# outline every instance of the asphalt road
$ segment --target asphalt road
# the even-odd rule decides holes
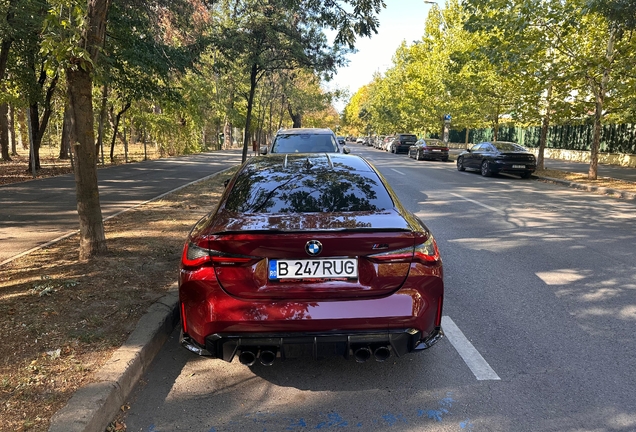
[[[14,256],[71,232],[79,229],[77,212],[74,175],[70,174],[57,177],[41,179],[0,187],[0,264]],[[105,218],[199,179],[223,170],[240,162],[241,157],[240,150],[232,150],[199,154],[110,167],[98,170],[99,192],[103,218]]]
[[[417,161],[352,144],[352,152],[367,156],[383,173],[406,206],[424,220],[437,238],[444,262],[446,290],[443,327],[449,336],[427,351],[379,363],[371,361],[361,364],[340,358],[279,361],[270,367],[243,365],[198,357],[178,346],[178,331],[174,332],[135,391],[124,419],[129,431],[298,431],[319,429],[354,430],[447,431],[636,431],[636,342],[633,336],[636,314],[636,204],[544,183],[505,176],[485,178],[475,173],[457,171],[453,163]]]

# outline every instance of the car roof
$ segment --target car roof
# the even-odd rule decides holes
[[[335,133],[331,129],[325,128],[293,128],[291,129],[287,129],[278,131],[277,135],[286,135],[307,134],[328,135],[332,135]]]

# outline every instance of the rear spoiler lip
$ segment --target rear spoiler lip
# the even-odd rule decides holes
[[[287,234],[310,233],[315,233],[317,234],[322,233],[345,232],[350,232],[354,233],[359,232],[398,232],[413,233],[413,231],[407,228],[372,228],[363,227],[359,228],[338,228],[326,229],[306,230],[308,229],[300,230],[250,230],[249,234]],[[232,230],[230,231],[223,231],[211,232],[205,235],[223,235],[246,234],[246,231]]]

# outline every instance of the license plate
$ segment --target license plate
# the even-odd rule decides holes
[[[358,278],[358,270],[357,259],[353,258],[334,258],[332,259],[308,260],[269,260],[269,280],[283,279],[328,278]]]
[[[512,165],[512,168],[515,169],[525,169],[525,165]]]
[[[433,152],[439,152],[442,150],[440,149],[432,149]]]

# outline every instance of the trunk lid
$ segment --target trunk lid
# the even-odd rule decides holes
[[[410,262],[390,262],[374,259],[374,255],[413,247],[415,239],[405,219],[394,209],[377,213],[373,212],[352,215],[333,213],[245,215],[228,212],[217,213],[216,223],[205,230],[209,249],[233,255],[248,256],[253,258],[249,263],[236,265],[216,265],[215,270],[218,281],[224,290],[237,297],[255,299],[298,299],[355,298],[385,295],[400,288],[407,276],[410,266]],[[272,270],[280,260],[287,262],[297,272],[284,277],[272,276]],[[348,277],[341,272],[343,263],[356,266],[356,277]],[[320,252],[312,257],[308,251],[308,242],[319,242]],[[335,270],[324,275],[315,276],[310,269],[321,267]],[[215,228],[224,227],[220,233]]]

